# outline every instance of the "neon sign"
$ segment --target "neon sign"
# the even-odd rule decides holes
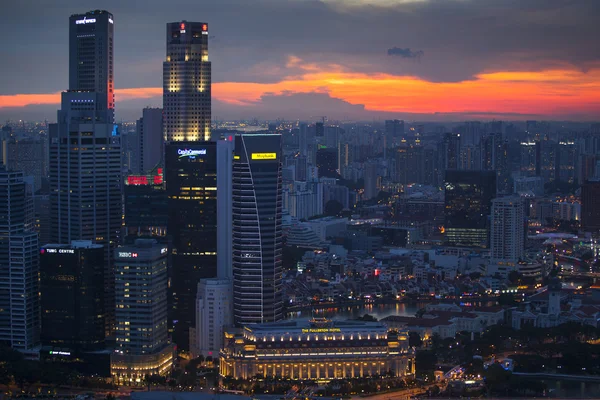
[[[82,20],[76,20],[76,24],[85,24],[96,23],[96,19],[94,18],[87,19],[85,16]],[[112,20],[109,19],[109,20],[112,24]]]
[[[278,158],[276,153],[252,153],[251,158],[253,160],[270,160]]]
[[[179,158],[188,157],[194,157],[200,155],[206,155],[208,150],[204,149],[197,150],[187,149],[178,149],[177,152],[179,154]]]
[[[311,328],[309,329],[302,329],[302,333],[330,333],[341,332],[341,329],[339,328]]]
[[[49,351],[49,354],[52,355],[59,355],[70,356],[71,354],[70,352],[60,351]]]
[[[121,258],[136,258],[138,257],[138,253],[130,252],[119,252],[118,255]]]

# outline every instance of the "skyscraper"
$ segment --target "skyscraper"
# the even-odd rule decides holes
[[[96,10],[84,14],[71,16],[69,22],[69,90],[62,93],[61,108],[58,112],[56,124],[51,124],[49,129],[50,145],[50,199],[51,225],[50,238],[52,243],[67,244],[74,240],[89,240],[103,245],[107,253],[105,278],[107,321],[107,334],[114,322],[114,277],[110,261],[112,250],[118,243],[122,223],[121,188],[120,138],[114,120],[113,71],[113,35],[114,23],[112,13]]]
[[[163,112],[161,108],[144,108],[142,117],[137,121],[136,125],[138,144],[138,152],[139,168],[136,172],[140,174],[145,174],[149,172],[161,162],[163,154]]]
[[[445,185],[445,240],[448,245],[488,247],[489,241],[489,219],[492,199],[496,197],[496,175],[494,171],[474,171],[450,170],[446,172]]]
[[[233,282],[234,304],[234,322],[239,325],[277,321],[282,318],[282,191],[281,134],[243,134],[236,137],[233,173]]]
[[[168,249],[166,244],[161,244],[153,239],[136,239],[133,245],[115,249],[116,289],[117,300],[116,317],[116,349],[111,355],[111,373],[118,383],[135,384],[148,375],[166,375],[172,368],[174,356],[174,349],[168,339],[167,312],[167,300],[168,282],[167,267]]]
[[[219,200],[217,206],[217,278],[201,279],[198,285],[196,309],[196,321],[194,342],[189,346],[195,355],[214,356],[218,353],[223,344],[223,327],[232,325],[233,321],[232,268],[232,177],[234,142],[230,140],[218,140],[217,145],[217,191]]]
[[[404,135],[405,129],[405,125],[403,120],[385,120],[385,127],[386,147],[393,147],[399,144],[401,139]]]
[[[42,247],[40,251],[42,327],[41,337],[43,346],[51,346],[72,352],[102,350],[105,342],[105,324],[104,277],[105,253],[102,245],[94,244],[90,241],[74,241],[70,244],[49,244]]]
[[[171,311],[170,321],[174,326],[173,339],[180,349],[189,349],[189,329],[195,327],[195,316],[197,288],[200,279],[213,278],[217,275],[217,155],[216,142],[180,142],[174,141],[166,145],[165,158],[165,176],[168,207],[167,233],[171,243]]]
[[[6,343],[14,349],[23,352],[27,352],[40,344],[40,337],[39,268],[38,238],[37,233],[30,230],[28,226],[27,192],[22,172],[8,171],[0,164],[0,343]]]
[[[167,141],[201,141],[210,139],[211,119],[211,64],[208,60],[208,23],[181,21],[167,24],[166,39],[167,43],[166,54],[166,60],[163,64],[163,88],[164,136]]]
[[[600,231],[600,180],[589,180],[584,183],[581,188],[582,214],[581,220],[582,222],[582,229],[586,232],[591,232],[597,235]]]
[[[516,263],[523,258],[525,251],[525,239],[526,231],[525,208],[524,200],[520,197],[504,197],[492,199],[491,220],[490,244],[491,252],[491,259],[493,262]]]

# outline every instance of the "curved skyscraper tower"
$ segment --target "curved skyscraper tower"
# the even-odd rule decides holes
[[[234,323],[239,326],[250,324],[278,321],[282,318],[282,175],[281,155],[282,141],[280,134],[243,134],[236,136],[232,186],[233,260]]]

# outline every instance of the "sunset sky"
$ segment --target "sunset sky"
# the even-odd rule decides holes
[[[318,116],[349,120],[397,117],[422,120],[479,118],[522,119],[526,118],[600,120],[600,0],[220,0],[70,1],[22,0],[2,3],[0,10],[0,39],[3,51],[0,81],[0,118],[55,118],[61,91],[67,88],[68,15],[103,8],[115,14],[115,76],[118,119],[138,119],[143,106],[161,106],[162,64],[165,53],[165,23],[182,20],[209,22],[209,48],[213,79],[213,118],[312,118]]]

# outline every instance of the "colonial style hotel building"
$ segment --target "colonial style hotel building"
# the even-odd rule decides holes
[[[414,374],[415,369],[414,354],[408,344],[408,333],[391,330],[381,323],[356,321],[334,321],[324,319],[298,320],[251,325],[236,332],[226,331],[224,347],[221,353],[220,372],[222,376],[247,379],[260,375],[264,377],[288,377],[292,379],[306,379],[326,381],[333,379],[350,378],[389,373],[399,377]]]

